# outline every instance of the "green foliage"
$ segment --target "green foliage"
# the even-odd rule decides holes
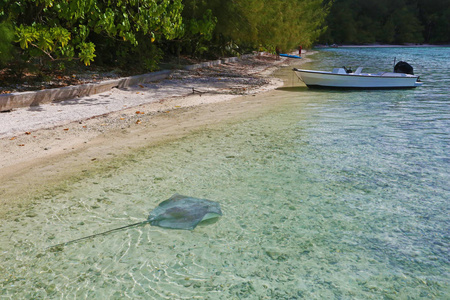
[[[12,59],[12,50],[13,46],[12,43],[14,39],[14,31],[12,25],[5,22],[1,23],[0,24],[0,66],[5,63]]]
[[[335,43],[359,44],[372,43],[423,43],[421,42],[441,43],[450,42],[450,0],[367,0],[363,1],[357,0],[335,0],[327,19],[328,31],[320,37],[322,42]]]
[[[110,65],[125,66],[135,65],[140,69],[153,70],[157,67],[157,63],[165,52],[179,53],[183,52],[198,56],[209,56],[213,53],[219,55],[232,55],[261,48],[273,51],[278,47],[288,51],[301,45],[306,48],[312,45],[325,28],[323,24],[330,5],[324,4],[324,0],[235,0],[231,1],[215,0],[23,0],[0,0],[0,22],[8,20],[12,26],[8,32],[15,31],[14,40],[1,39],[1,45],[15,43],[25,61],[38,61],[47,65],[60,66],[57,62],[76,60],[88,66],[93,62]]]
[[[263,48],[273,50],[277,47],[287,50],[295,48],[300,44],[304,47],[309,47],[318,37],[324,28],[322,27],[324,19],[327,14],[329,6],[323,4],[323,0],[236,0],[232,1],[210,0],[202,1],[190,0],[183,3],[196,3],[200,2],[207,6],[217,18],[217,24],[214,31],[214,37],[213,42],[220,42],[223,50],[228,45],[238,45],[241,50],[249,47],[254,49]]]
[[[184,0],[183,21],[183,32],[180,39],[176,41],[176,48],[191,54],[198,55],[215,53],[220,56],[229,55],[237,55],[250,50],[265,49],[272,51],[277,47],[287,50],[297,48],[299,44],[306,48],[314,43],[324,29],[323,24],[330,5],[323,4],[324,0],[236,0],[232,1],[212,0]]]
[[[58,52],[58,54],[64,55],[64,53],[67,53],[69,49],[67,49],[70,38],[70,33],[67,29],[60,27],[55,27],[51,28],[43,26],[39,24],[34,24],[31,26],[25,26],[22,24],[18,27],[16,27],[16,34],[17,38],[16,43],[17,41],[22,49],[28,49],[30,45],[40,50],[47,55],[53,59],[51,54],[54,52]]]
[[[203,14],[203,15],[202,19],[191,19],[186,22],[187,34],[194,35],[198,35],[202,36],[204,40],[211,40],[213,32],[214,29],[217,22],[217,18],[213,17],[211,9],[207,9]]]
[[[209,7],[209,1],[193,0],[186,0],[182,2],[184,6],[182,14],[183,22],[177,34],[178,38],[173,41],[167,49],[176,49],[176,54],[179,55],[181,51],[188,53],[195,56],[201,56],[205,51],[209,51],[210,42],[217,23],[217,18],[213,15],[212,11]]]
[[[450,0],[418,0],[419,19],[424,28],[423,35],[426,42],[433,43],[446,43],[450,42]]]
[[[113,44],[119,45],[124,43],[136,48],[139,44],[139,37],[143,36],[153,41],[164,38],[171,39],[176,37],[182,24],[181,12],[183,7],[180,0],[69,0],[29,0],[19,1],[2,0],[2,13],[0,19],[8,19],[15,24],[17,40],[21,48],[31,56],[43,56],[51,60],[60,59],[70,59],[78,57],[84,64],[89,65],[95,58],[96,45],[93,40],[93,34],[105,36]]]
[[[79,58],[80,56],[80,58],[86,66],[90,65],[90,62],[94,60],[94,58],[96,55],[94,54],[95,50],[95,45],[91,42],[88,43],[84,42],[82,43],[80,43],[77,47],[80,51]]]

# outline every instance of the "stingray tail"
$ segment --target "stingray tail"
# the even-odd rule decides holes
[[[66,242],[62,243],[47,247],[46,249],[49,249],[64,246],[83,240],[88,239],[102,235],[108,234],[109,233],[127,228],[143,225],[149,222],[147,219],[146,221],[144,221],[132,224],[117,228],[113,229],[103,232],[91,235],[73,240]]]

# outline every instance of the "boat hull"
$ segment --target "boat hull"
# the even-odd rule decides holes
[[[423,84],[418,81],[418,76],[400,73],[389,73],[369,74],[365,73],[361,74],[357,74],[353,73],[347,74],[328,72],[306,70],[294,69],[294,70],[297,75],[308,87],[315,88],[335,88],[358,89],[384,89],[407,88],[414,88]]]

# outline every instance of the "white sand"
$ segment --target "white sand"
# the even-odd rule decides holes
[[[254,87],[255,80],[246,82],[243,78],[231,78],[223,77],[207,78],[195,75],[201,71],[178,71],[174,73],[173,79],[136,86],[122,90],[114,88],[109,92],[65,101],[18,109],[0,115],[0,138],[9,137],[22,134],[44,128],[49,128],[102,115],[145,104],[154,103],[170,98],[179,97],[177,106],[183,107],[228,100],[242,94],[257,93],[275,88],[283,84],[278,80],[272,79],[269,84]],[[193,94],[193,90],[202,92],[206,92],[216,97],[192,98],[187,99],[182,97]],[[253,74],[258,73],[264,76],[263,70],[272,69],[266,63],[256,67],[252,70]],[[209,70],[219,69],[217,73],[224,70],[228,71],[236,67],[239,63],[213,68]],[[229,91],[247,87],[245,92],[237,94],[230,93]],[[283,61],[276,61],[275,64],[279,64]]]

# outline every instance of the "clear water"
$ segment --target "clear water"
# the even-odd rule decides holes
[[[391,68],[393,57],[410,62],[425,83],[423,87],[411,90],[342,92],[336,91],[311,91],[304,88],[287,88],[265,95],[274,108],[262,115],[249,115],[248,119],[215,126],[163,145],[143,150],[113,164],[103,173],[90,175],[83,181],[54,190],[10,219],[0,220],[0,298],[11,299],[384,299],[450,299],[449,256],[450,118],[448,80],[450,76],[450,48],[412,48],[338,49],[320,51],[306,68],[327,69],[344,65],[376,65],[379,71]],[[45,251],[47,246],[121,226],[145,220],[150,210],[176,192],[220,202],[224,215],[217,223],[198,227],[193,231],[168,230],[147,225],[72,244],[59,251]]]

